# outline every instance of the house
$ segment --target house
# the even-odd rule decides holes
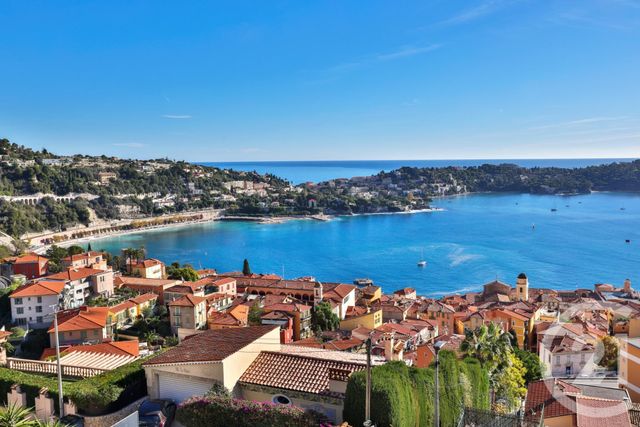
[[[107,319],[109,311],[109,307],[95,307],[81,306],[83,307],[58,312],[57,316],[59,336],[61,345],[72,344],[97,343],[102,342],[111,338],[107,326]],[[52,325],[48,331],[50,338],[50,343],[56,342],[54,325]]]
[[[280,347],[279,326],[254,326],[252,327],[209,330],[185,339],[177,346],[143,363],[146,377],[148,394],[152,398],[170,399],[179,403],[194,395],[202,395],[209,391],[214,384],[222,385],[236,396],[240,395],[237,385],[239,379],[242,375],[262,351],[279,351]]]
[[[168,288],[163,291],[163,299],[165,304],[169,304],[171,302],[181,298],[186,295],[190,295],[202,297],[205,295],[205,289],[204,285],[197,285],[197,282],[181,282],[183,283],[172,286]]]
[[[336,425],[342,423],[342,416],[347,383],[351,374],[366,369],[366,355],[319,349],[308,347],[283,345],[280,351],[262,351],[239,378],[240,395],[244,399],[254,401],[296,406],[308,410],[314,410],[324,414]],[[375,364],[382,363],[377,358]]]
[[[281,311],[272,311],[261,315],[261,325],[276,325],[280,327],[280,340],[281,344],[287,344],[294,341],[294,315],[290,313]]]
[[[365,327],[369,329],[375,329],[382,325],[383,321],[383,313],[382,309],[372,309],[368,307],[356,306],[348,308],[344,319],[340,323],[340,329],[343,330],[350,331],[359,327]]]
[[[187,294],[182,297],[173,301],[168,304],[169,309],[170,323],[173,331],[181,339],[187,336],[195,333],[199,330],[205,329],[207,325],[207,301],[205,297]]]
[[[382,291],[381,287],[373,285],[368,285],[359,289],[360,298],[359,299],[362,305],[370,305],[377,301],[379,301],[382,295]]]
[[[183,281],[172,279],[152,279],[124,276],[120,276],[115,279],[114,283],[117,288],[125,288],[142,293],[148,293],[150,292],[158,295],[158,303],[165,304],[164,295],[165,290],[175,285],[181,284]]]
[[[42,256],[35,253],[30,253],[15,257],[4,258],[3,263],[8,267],[9,273],[7,276],[16,275],[24,275],[26,279],[30,280],[44,276],[47,274],[49,262],[48,258]]]
[[[65,284],[62,282],[41,280],[41,281],[21,286],[11,293],[9,297],[11,309],[11,316],[12,322],[18,325],[40,328],[44,327],[50,323],[51,317],[60,301]]]
[[[132,275],[137,276],[148,279],[164,279],[166,276],[166,270],[165,265],[162,261],[155,259],[150,258],[135,263],[131,263],[129,266]]]
[[[48,281],[60,281],[65,283],[63,294],[63,305],[67,308],[76,308],[84,305],[89,297],[96,296],[103,296],[107,297],[113,294],[114,290],[114,272],[111,270],[103,270],[86,267],[80,267],[78,268],[71,268],[59,273],[47,276],[44,279]]]
[[[427,305],[427,314],[430,320],[435,320],[438,324],[438,328],[441,334],[447,335],[455,332],[455,310],[451,306],[435,300]]]
[[[541,415],[545,426],[554,427],[593,427],[597,426],[624,427],[631,427],[627,403],[623,397],[625,393],[620,394],[620,390],[586,386],[557,379],[551,378],[533,382],[528,385],[524,416],[525,420],[539,420]]]
[[[312,307],[301,303],[293,302],[287,303],[277,303],[265,305],[262,310],[265,315],[272,312],[288,313],[292,318],[293,320],[293,340],[299,340],[307,337],[312,334],[311,327],[311,313]]]
[[[83,267],[96,269],[101,270],[107,270],[108,268],[106,260],[104,257],[103,253],[93,251],[89,251],[89,252],[68,256],[62,259],[62,263],[65,269],[74,268],[83,268]]]
[[[619,346],[618,368],[619,386],[627,390],[633,402],[640,402],[640,337],[619,336],[620,348]]]
[[[117,179],[117,174],[114,172],[109,172],[103,171],[98,173],[98,179],[100,183],[100,184],[104,185],[108,184],[111,180],[113,180]]]
[[[596,369],[596,357],[595,359],[596,347],[592,342],[588,342],[583,336],[574,334],[560,324],[555,324],[546,330],[542,338],[538,343],[538,354],[541,361],[545,364],[546,370],[545,376],[561,377],[586,376],[592,376]]]
[[[394,294],[394,298],[403,299],[409,299],[414,300],[417,298],[417,294],[415,289],[413,288],[407,287],[394,291],[393,296]]]

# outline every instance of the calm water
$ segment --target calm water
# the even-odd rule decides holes
[[[259,162],[207,162],[201,164],[244,171],[256,171],[260,173],[270,173],[287,179],[292,183],[297,184],[309,181],[318,182],[336,178],[350,178],[356,176],[366,176],[376,174],[382,171],[389,171],[403,166],[422,167],[471,166],[478,166],[484,164],[514,163],[524,167],[542,167],[551,166],[568,168],[583,167],[604,164],[619,161],[629,161],[634,159],[513,159],[509,160],[403,160],[391,161],[387,160],[375,161],[301,161]]]
[[[301,220],[278,224],[233,223],[221,222],[134,234],[94,242],[91,246],[117,252],[123,247],[145,245],[150,255],[166,262],[190,262],[196,267],[214,267],[220,271],[241,270],[244,257],[248,258],[255,272],[285,273],[288,278],[311,274],[324,281],[350,281],[359,277],[369,277],[389,291],[405,286],[414,286],[421,294],[432,295],[478,289],[484,283],[497,277],[512,284],[521,270],[528,274],[532,286],[560,288],[591,287],[594,283],[607,282],[621,285],[627,276],[640,288],[640,195],[601,193],[585,196],[475,195],[436,200],[435,205],[444,208],[443,212],[345,217],[328,222]],[[429,266],[420,269],[416,264],[423,252]]]

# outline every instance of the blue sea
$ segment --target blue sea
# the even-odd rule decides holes
[[[175,261],[192,263],[196,268],[213,267],[220,271],[241,270],[243,258],[248,258],[254,272],[283,274],[288,278],[311,275],[320,280],[350,282],[356,278],[370,277],[388,292],[404,286],[414,286],[421,294],[435,296],[481,289],[481,285],[496,278],[512,284],[519,272],[526,272],[532,287],[572,289],[604,282],[620,285],[626,277],[640,288],[640,194],[596,193],[579,196],[555,196],[508,194],[479,194],[434,200],[434,205],[443,209],[439,212],[341,217],[328,222],[298,220],[277,224],[265,224],[238,222],[216,222],[133,234],[94,241],[92,247],[117,252],[126,247],[144,245],[149,255],[170,263]],[[423,257],[429,263],[421,269],[416,264]]]
[[[635,159],[503,159],[499,160],[491,159],[481,160],[389,160],[343,161],[282,161],[260,162],[205,162],[200,164],[222,168],[228,168],[243,171],[255,171],[263,174],[270,173],[286,179],[295,184],[307,182],[319,182],[337,178],[350,178],[356,176],[365,176],[377,174],[381,171],[389,171],[403,166],[416,167],[477,166],[484,164],[495,164],[508,163],[515,164],[525,167],[552,167],[575,168],[624,161],[630,161]]]

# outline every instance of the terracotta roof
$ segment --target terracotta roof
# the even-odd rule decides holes
[[[156,300],[157,300],[158,296],[156,294],[152,293],[145,293],[132,298],[130,300],[137,304],[141,304],[149,301]]]
[[[544,418],[546,419],[575,414],[575,401],[566,393],[579,393],[580,389],[568,383],[557,379],[552,378],[529,383],[525,405],[525,414],[528,415],[535,413],[539,415],[540,411],[544,408]]]
[[[35,253],[30,253],[14,258],[13,263],[16,264],[37,263],[35,262],[47,262],[48,258],[42,256]]]
[[[113,313],[117,313],[134,308],[137,306],[134,302],[130,300],[126,300],[126,301],[120,303],[109,308],[109,311]]]
[[[307,305],[296,303],[276,303],[263,307],[263,311],[272,311],[297,312],[303,312],[311,310],[312,307]]]
[[[170,279],[156,279],[144,278],[125,276],[121,276],[116,278],[115,282],[117,286],[134,285],[162,287],[176,284],[181,282],[180,280]]]
[[[363,340],[353,337],[347,339],[343,339],[330,341],[326,343],[324,343],[323,348],[330,350],[334,350],[343,351],[362,346],[365,342]]]
[[[8,337],[12,335],[12,333],[8,331],[0,331],[0,339],[3,339]]]
[[[107,354],[129,356],[137,357],[139,354],[139,341],[137,340],[117,341],[88,345],[65,346],[64,348],[61,348],[61,355],[64,354],[64,355],[76,352],[98,353]],[[51,356],[55,356],[56,352],[55,348],[46,348],[41,356],[41,361]]]
[[[577,415],[577,427],[631,427],[630,419],[626,403],[620,400],[612,400],[589,397],[579,395],[575,397],[576,401]]]
[[[109,311],[109,307],[92,307],[84,306],[77,309],[62,311],[58,313],[58,327],[59,331],[77,331],[82,330],[104,328],[106,324],[107,315]],[[48,331],[50,333],[54,331],[53,325]]]
[[[56,281],[48,281],[45,280],[36,282],[18,287],[15,291],[10,294],[10,298],[18,298],[35,296],[58,295],[61,293],[64,287],[64,282]]]
[[[206,300],[206,297],[200,296],[196,296],[192,294],[187,294],[182,297],[169,303],[168,305],[171,306],[194,307],[199,304]]]
[[[314,350],[319,354],[314,357],[303,355],[266,351],[261,352],[240,378],[239,382],[249,384],[261,385],[276,388],[316,394],[334,394],[329,391],[329,377],[331,369],[345,371],[345,377],[356,371],[364,370],[366,365],[361,363],[345,362],[318,357],[323,350]]]
[[[209,313],[207,321],[209,325],[232,326],[245,326],[246,322],[243,322],[243,320],[236,318],[233,314],[214,311],[216,312]]]
[[[218,285],[222,285],[236,282],[236,279],[228,277],[226,278],[218,279],[214,281],[213,280],[213,284]]]
[[[149,258],[151,259],[146,259],[140,262],[132,264],[132,268],[143,268],[145,269],[153,267],[158,265],[162,265],[163,264],[160,260]]]
[[[65,280],[73,281],[89,277],[98,274],[105,273],[104,270],[95,269],[86,267],[82,267],[80,268],[70,268],[66,271],[45,277],[45,280],[49,279],[52,280]]]
[[[146,361],[143,365],[173,364],[180,363],[203,362],[213,362],[220,361],[235,353],[253,342],[258,340],[270,332],[280,328],[272,324],[271,326],[257,326],[242,328],[232,328],[213,330],[208,330],[184,340],[177,346],[153,358]],[[279,336],[277,340],[279,343]]]
[[[78,254],[73,255],[63,258],[64,261],[73,261],[91,258],[93,258],[104,255],[100,252],[92,251],[90,252],[89,252]]]

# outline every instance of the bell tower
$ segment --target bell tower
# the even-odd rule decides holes
[[[519,301],[529,301],[529,290],[528,285],[529,287],[528,279],[525,273],[520,273],[517,278],[516,285],[516,299]]]
[[[316,304],[322,301],[323,297],[323,287],[322,283],[318,281],[318,282],[315,283],[314,288],[314,304]]]

